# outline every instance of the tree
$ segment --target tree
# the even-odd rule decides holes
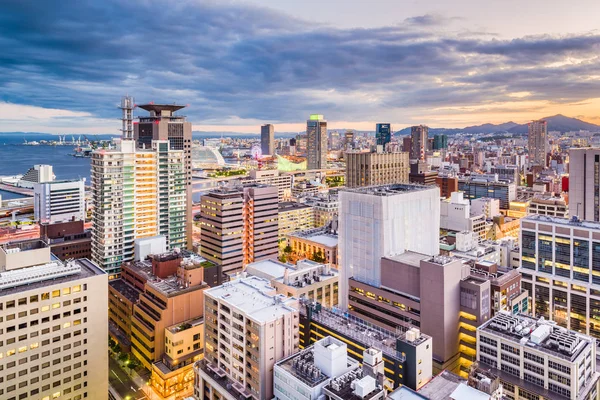
[[[324,263],[326,260],[321,250],[319,250],[315,252],[310,259],[313,261],[320,263]]]
[[[293,251],[292,247],[288,244],[284,249],[284,253],[288,254],[292,252]]]
[[[283,254],[279,256],[279,261],[283,263],[286,263],[287,261],[285,254]]]
[[[118,360],[125,363],[126,362],[129,360],[129,355],[126,353],[120,353],[118,357]]]

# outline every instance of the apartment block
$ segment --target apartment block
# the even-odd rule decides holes
[[[416,389],[420,388],[432,378],[432,338],[421,333],[420,329],[394,330],[389,330],[373,324],[364,319],[345,313],[337,308],[329,309],[316,302],[308,301],[302,301],[300,312],[301,333],[300,338],[300,349],[306,349],[311,345],[329,336],[335,337],[346,345],[348,355],[363,364],[380,364],[373,362],[372,354],[364,349],[373,349],[382,353],[382,376],[376,380],[388,391],[403,385]]]
[[[35,220],[41,223],[49,223],[62,222],[76,220],[84,220],[86,216],[84,180],[79,180],[57,181],[56,180],[34,184],[34,216]]]
[[[513,315],[501,313],[492,318],[477,329],[477,357],[480,367],[498,376],[503,386],[504,397],[508,399],[597,399],[599,391],[598,380],[600,376],[596,369],[596,341],[590,337],[558,326],[544,319],[539,320],[522,315]]]
[[[408,153],[402,152],[385,152],[381,151],[373,152],[353,152],[345,153],[346,167],[346,187],[357,187],[379,185],[404,183],[408,183],[409,165],[409,157]]]
[[[568,187],[570,210],[571,215],[578,215],[579,219],[600,222],[600,148],[587,148],[577,149],[573,148],[569,150],[569,182]]]
[[[305,230],[314,228],[315,225],[314,220],[315,215],[311,206],[302,203],[292,202],[280,202],[278,212],[278,235],[280,240],[285,239],[286,235]]]
[[[94,209],[92,220],[92,259],[111,276],[118,276],[121,264],[134,260],[134,243],[136,239],[161,235],[166,236],[169,249],[186,248],[186,186],[185,155],[182,150],[171,150],[168,141],[151,141],[151,148],[139,149],[132,140],[115,140],[116,149],[108,150],[104,149],[93,151],[91,160],[92,194]]]
[[[275,293],[268,280],[255,277],[250,277],[233,281],[205,291],[205,356],[203,361],[196,363],[194,367],[196,375],[195,397],[211,400],[218,399],[239,400],[237,399],[273,399],[273,370],[275,363],[297,352],[299,340],[298,330],[299,324],[298,300]]]
[[[201,197],[201,205],[200,222],[202,227],[201,238],[201,255],[210,261],[220,266],[223,274],[231,274],[241,271],[243,267],[249,263],[266,259],[276,259],[278,254],[278,199],[277,188],[273,186],[256,185],[241,187],[226,187],[214,190]]]
[[[600,339],[600,325],[597,316],[600,311],[600,223],[581,221],[575,217],[568,219],[536,215],[532,215],[521,219],[521,265],[519,270],[522,274],[522,284],[531,294],[533,316],[546,318],[565,328],[595,337]]]
[[[0,339],[0,366],[2,383],[0,387],[0,398],[8,400],[25,399],[62,399],[75,400],[108,396],[107,293],[106,289],[108,277],[104,271],[87,259],[82,259],[64,262],[52,257],[48,248],[41,240],[10,243],[0,246]]]
[[[296,265],[286,264],[273,260],[265,260],[258,262],[248,264],[245,271],[248,275],[255,276],[269,280],[278,294],[282,294],[288,297],[302,298],[315,301],[320,303],[326,307],[332,307],[338,304],[338,289],[339,279],[338,272],[328,264],[323,264],[308,260],[297,261]]]

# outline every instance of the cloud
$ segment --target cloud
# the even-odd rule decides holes
[[[396,26],[366,29],[340,29],[294,18],[268,9],[231,2],[212,2],[185,0],[166,4],[155,0],[61,0],[9,0],[4,2],[0,24],[0,104],[32,106],[39,110],[67,110],[75,114],[63,116],[73,124],[91,128],[92,119],[98,122],[97,129],[118,129],[118,100],[126,93],[134,95],[137,101],[176,102],[191,105],[184,112],[195,125],[207,126],[273,123],[282,124],[302,123],[311,112],[323,113],[331,121],[365,122],[381,120],[412,123],[422,116],[433,119],[438,108],[440,117],[451,107],[462,110],[468,118],[488,117],[477,105],[509,115],[510,106],[499,108],[493,105],[514,102],[515,107],[525,92],[531,104],[571,104],[595,97],[600,89],[600,35],[538,36],[503,40],[467,31],[444,32],[445,27],[460,20],[434,15],[415,16]],[[48,115],[35,126],[43,126],[43,120],[55,127],[56,117]],[[27,107],[23,107],[22,125],[30,124]],[[8,117],[0,113],[0,123]]]

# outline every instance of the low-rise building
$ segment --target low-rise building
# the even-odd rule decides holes
[[[544,195],[540,194],[533,197],[530,202],[527,211],[528,215],[536,214],[537,215],[545,215],[553,217],[567,218],[569,215],[569,208],[565,198],[561,196]],[[573,210],[574,210],[576,215],[577,206],[576,204]]]
[[[287,236],[289,245],[296,254],[302,258],[306,258],[313,259],[318,253],[322,256],[324,262],[330,264],[336,268],[338,264],[338,235],[329,228],[323,227],[294,233]]]
[[[64,261],[68,259],[79,258],[91,258],[91,230],[85,229],[85,225],[83,219],[78,221],[60,222],[50,224],[44,223],[40,223],[40,238],[46,242],[49,246],[51,251],[55,256]]]

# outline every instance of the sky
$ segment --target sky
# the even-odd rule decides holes
[[[262,123],[273,123],[277,132],[301,132],[310,113],[324,114],[331,129],[353,128],[372,131],[376,122],[391,122],[395,130],[417,124],[446,128],[512,121],[519,123],[560,113],[600,125],[600,2],[596,0],[502,0],[387,0],[354,1],[350,0],[179,0],[175,2],[152,0],[3,0],[0,23],[0,132],[20,131],[58,133],[118,133],[120,113],[117,106],[123,94],[133,95],[138,105],[147,102],[188,104],[182,112],[194,124],[194,130],[258,133]]]

